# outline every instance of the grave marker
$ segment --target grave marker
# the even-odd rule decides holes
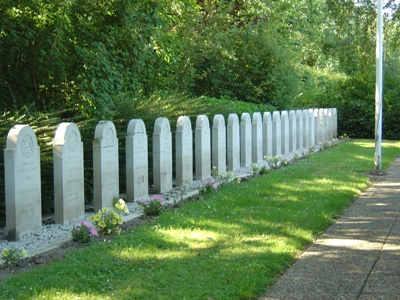
[[[272,156],[280,156],[281,154],[281,145],[282,141],[281,134],[281,120],[279,111],[274,111],[272,117],[272,141],[273,145],[272,150]]]
[[[213,122],[212,133],[212,166],[216,167],[217,175],[226,171],[226,130],[224,116],[219,114],[214,116]]]
[[[63,122],[58,127],[55,134],[53,149],[54,185],[54,201],[55,223],[60,224],[65,224],[78,219],[83,219],[85,214],[84,205],[84,171],[83,148],[80,132],[76,124],[73,123]]]
[[[302,110],[296,110],[296,137],[297,135],[296,142],[296,148],[299,149],[299,150],[303,148],[304,136],[303,137],[304,132],[303,121],[303,115]]]
[[[309,149],[310,145],[310,123],[309,110],[306,109],[302,111],[303,121],[303,148],[308,149]]]
[[[181,186],[185,183],[191,184],[193,181],[193,136],[190,118],[186,116],[180,116],[177,121],[177,126],[175,143],[176,155],[176,182],[177,186]]]
[[[196,180],[203,180],[211,177],[211,141],[209,121],[207,116],[203,115],[199,115],[196,120],[195,139],[195,151],[196,167],[195,165],[196,173]]]
[[[26,234],[33,233],[39,233],[42,228],[41,199],[40,164],[40,150],[37,144],[36,136],[32,128],[27,125],[16,125],[10,129],[7,136],[6,147],[4,151],[5,185],[6,211],[6,223],[7,239],[10,241],[17,241]]]
[[[282,111],[281,114],[281,136],[282,140],[281,145],[281,151],[283,155],[288,154],[289,152],[289,123],[288,112],[286,111]]]
[[[315,124],[314,111],[314,109],[310,109],[308,110],[309,114],[309,129],[310,127],[309,136],[309,147],[315,146],[316,142]]]
[[[263,131],[262,129],[263,135],[263,156],[270,157],[274,154],[272,148],[273,144],[272,121],[271,113],[269,112],[264,112],[263,121]]]
[[[99,121],[96,127],[93,143],[93,174],[94,182],[93,180],[94,192],[94,210],[97,211],[104,207],[112,207],[114,198],[119,197],[119,170],[118,147],[118,141],[114,124],[110,121]]]
[[[297,146],[297,126],[296,112],[292,110],[290,111],[289,112],[289,152],[294,152],[298,149]]]
[[[153,139],[153,173],[154,191],[157,193],[162,193],[168,191],[172,189],[172,137],[171,133],[169,119],[160,117],[155,120]]]
[[[127,135],[125,140],[126,144],[126,193],[127,201],[133,201],[148,198],[148,193],[149,189],[148,184],[148,138],[143,120],[139,119],[131,119],[127,128]]]
[[[227,137],[227,153],[228,171],[234,171],[240,168],[240,133],[239,120],[237,114],[231,114],[228,116]]]
[[[243,113],[241,117],[240,132],[240,138],[241,142],[240,146],[241,150],[241,166],[243,167],[247,167],[251,165],[252,163],[252,130],[251,118],[249,113]]]
[[[262,128],[263,126],[261,113],[257,112],[256,111],[253,115],[252,128],[252,141],[253,143],[252,148],[253,152],[252,155],[253,159],[253,163],[259,163],[263,161],[263,135]]]

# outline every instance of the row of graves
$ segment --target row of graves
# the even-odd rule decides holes
[[[222,115],[214,115],[211,128],[208,116],[198,115],[194,135],[189,117],[178,117],[175,137],[175,182],[177,186],[197,180],[204,180],[211,177],[213,167],[220,173],[226,171],[234,171],[252,164],[262,162],[265,156],[284,155],[305,149],[333,139],[337,136],[337,109],[308,109],[306,110],[254,113],[251,117],[249,113],[242,113],[240,120],[237,114],[230,114],[226,121]],[[42,227],[40,168],[40,151],[34,131],[27,125],[16,125],[9,130],[4,152],[5,174],[6,220],[7,240],[16,241],[26,234],[40,232]],[[83,147],[80,132],[76,124],[65,122],[58,125],[53,143],[55,223],[65,224],[84,217],[84,170]],[[93,144],[93,172],[94,210],[112,206],[113,199],[119,196],[119,170],[118,141],[114,124],[110,121],[100,121],[95,128]],[[144,122],[140,119],[132,119],[127,126],[126,147],[126,175],[127,201],[133,201],[147,198],[149,193],[148,166],[148,139]],[[169,119],[160,117],[155,120],[153,136],[153,175],[154,193],[165,193],[173,188],[172,136]]]

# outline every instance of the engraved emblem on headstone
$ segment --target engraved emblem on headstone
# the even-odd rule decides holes
[[[29,135],[25,135],[23,138],[21,145],[21,152],[24,157],[27,158],[31,157],[33,153],[33,141],[31,136]]]
[[[112,129],[110,128],[108,128],[106,133],[105,136],[106,145],[109,146],[113,146],[114,142],[114,134]]]
[[[78,145],[78,139],[77,135],[75,131],[71,131],[68,137],[68,146],[69,150],[74,151],[77,149]]]

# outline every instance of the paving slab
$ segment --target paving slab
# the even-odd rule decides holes
[[[309,300],[320,299],[358,299],[362,300],[377,299],[400,299],[400,158],[398,157],[384,175],[379,178],[367,191],[363,193],[343,215],[301,255],[295,263],[259,300],[266,300],[305,299]]]

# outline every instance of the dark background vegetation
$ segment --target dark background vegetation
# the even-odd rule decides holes
[[[80,128],[84,144],[85,166],[86,203],[92,203],[92,141],[96,123],[100,120],[112,120],[116,126],[120,145],[121,193],[125,190],[125,159],[124,144],[127,124],[131,118],[141,118],[145,121],[151,149],[152,128],[156,117],[169,117],[173,132],[179,115],[190,115],[193,125],[198,114],[207,114],[211,120],[215,113],[223,114],[273,110],[321,107],[336,107],[338,111],[339,136],[345,133],[350,137],[374,138],[375,57],[376,8],[373,1],[362,0],[359,6],[348,0],[228,1],[216,0],[155,0],[151,1],[111,0],[1,0],[0,11],[0,104],[2,116],[0,126],[4,149],[8,130],[15,124],[29,124],[36,132],[41,150],[43,214],[51,213],[53,209],[52,141],[58,124],[63,121],[76,122]],[[400,62],[399,35],[400,13],[395,1],[385,1],[385,62],[383,138],[400,139]],[[0,167],[0,196],[4,199],[4,169]],[[4,221],[4,202],[0,203],[0,223]]]

